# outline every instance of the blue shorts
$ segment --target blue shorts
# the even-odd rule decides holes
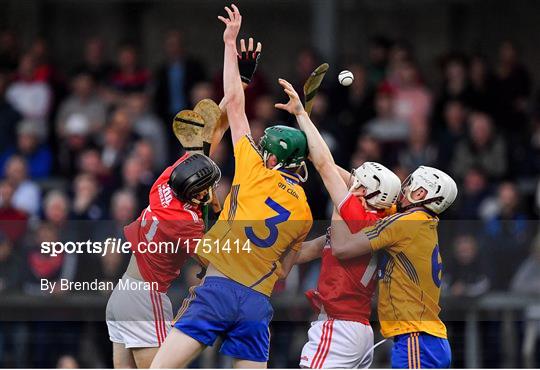
[[[423,332],[418,333],[412,333],[400,335],[394,337],[394,345],[392,351],[392,368],[449,368],[451,364],[451,351],[449,343],[447,339],[439,338]]]
[[[273,311],[269,298],[265,295],[227,278],[217,277],[205,277],[203,284],[194,289],[191,296],[185,300],[183,307],[188,307],[179,313],[179,317],[173,326],[187,335],[207,346],[212,346],[219,335],[223,341],[219,353],[240,359],[261,362],[268,362],[270,340],[269,325],[273,315]]]

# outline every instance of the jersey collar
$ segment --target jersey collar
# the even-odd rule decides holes
[[[282,168],[281,168],[277,170],[281,172],[282,177],[291,181],[295,184],[299,184],[299,177],[297,174]]]

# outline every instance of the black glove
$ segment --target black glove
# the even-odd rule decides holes
[[[257,68],[259,60],[261,53],[256,51],[249,52],[244,50],[238,57],[238,65],[241,78],[242,82],[248,84],[250,83]]]

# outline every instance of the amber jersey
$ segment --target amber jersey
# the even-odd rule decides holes
[[[297,175],[284,171],[267,169],[264,164],[261,154],[249,136],[244,136],[234,145],[235,171],[230,192],[225,200],[223,209],[216,223],[205,236],[212,247],[210,251],[199,248],[197,254],[206,260],[227,277],[264,294],[270,296],[280,271],[280,258],[289,249],[298,251],[312,224],[312,217],[303,188],[300,186]]]
[[[407,333],[424,332],[443,339],[447,337],[446,327],[439,318],[440,308],[439,304],[442,273],[442,262],[439,250],[437,229],[438,219],[436,215],[427,210],[417,208],[412,210],[387,217],[379,221],[374,225],[363,230],[370,241],[372,249],[379,252],[379,288],[378,311],[379,319],[383,336],[390,337]]]

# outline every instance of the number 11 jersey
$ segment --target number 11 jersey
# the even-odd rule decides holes
[[[271,170],[266,167],[261,154],[250,137],[246,135],[234,145],[235,173],[230,191],[218,220],[205,236],[208,248],[199,247],[196,253],[201,257],[207,260],[218,270],[229,278],[270,297],[280,271],[280,258],[289,248],[298,252],[312,224],[312,215],[303,189],[299,184],[298,175],[284,170]]]

